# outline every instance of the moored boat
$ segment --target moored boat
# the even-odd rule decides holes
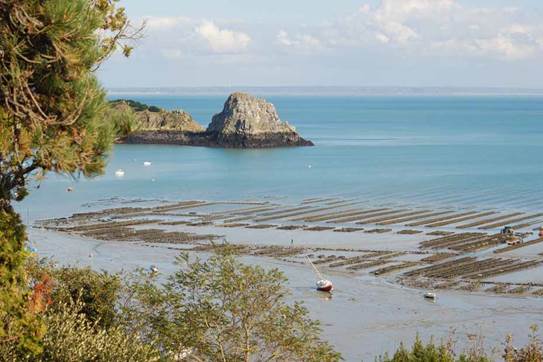
[[[324,278],[320,272],[307,256],[306,257],[308,261],[313,268],[315,272],[319,279],[316,282],[316,288],[318,291],[327,292],[331,292],[333,289],[333,283],[329,280]]]
[[[115,176],[118,177],[124,177],[125,173],[126,172],[122,169],[119,169],[115,171]]]
[[[333,290],[333,286],[332,282],[326,279],[321,279],[316,282],[316,286],[318,291],[326,292],[330,292]]]

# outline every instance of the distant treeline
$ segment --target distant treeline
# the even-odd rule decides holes
[[[150,106],[146,104],[134,100],[128,99],[118,99],[116,100],[110,101],[111,104],[115,105],[123,102],[129,105],[135,112],[143,111],[147,110],[151,112],[160,112],[161,108],[154,106]]]

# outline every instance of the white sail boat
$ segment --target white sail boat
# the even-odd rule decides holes
[[[320,272],[308,257],[306,256],[307,259],[310,264],[313,268],[318,278],[316,282],[316,288],[318,291],[327,292],[331,292],[333,289],[333,283],[329,280],[324,278]]]

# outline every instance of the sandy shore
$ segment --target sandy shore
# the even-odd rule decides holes
[[[304,300],[313,317],[322,321],[325,337],[332,342],[348,361],[369,360],[380,354],[393,351],[401,341],[410,343],[415,336],[457,339],[460,350],[476,336],[484,335],[487,348],[500,347],[507,333],[513,333],[519,343],[526,341],[530,324],[541,324],[543,318],[541,296],[543,288],[542,243],[530,230],[539,220],[540,214],[513,210],[429,209],[405,205],[369,203],[353,199],[343,200],[322,197],[302,201],[296,204],[281,204],[255,200],[250,202],[189,200],[172,203],[122,205],[118,208],[37,223],[28,233],[40,256],[50,257],[62,264],[85,265],[113,272],[126,271],[157,264],[164,278],[175,270],[174,259],[181,249],[205,256],[210,251],[210,239],[217,243],[227,242],[236,246],[244,262],[280,268],[289,279],[288,285],[292,292],[291,299]],[[308,255],[336,285],[331,299],[313,289],[315,275],[305,261]],[[510,248],[498,232],[500,227],[509,222],[520,223],[529,243]],[[438,300],[433,304],[423,298],[423,293],[430,288],[437,288]]]
[[[440,291],[437,302],[432,303],[423,299],[421,290],[399,286],[384,279],[366,275],[355,276],[341,272],[329,272],[336,288],[331,299],[326,298],[312,288],[314,277],[312,270],[306,265],[285,262],[271,258],[253,257],[242,257],[245,262],[280,268],[288,276],[292,299],[303,300],[314,318],[321,320],[326,338],[330,340],[348,361],[373,360],[375,356],[387,351],[391,353],[401,341],[410,342],[417,333],[424,337],[448,338],[452,334],[459,340],[458,347],[462,348],[470,336],[481,334],[485,336],[485,345],[489,347],[499,347],[508,333],[513,333],[519,343],[526,341],[529,325],[543,323],[543,307],[538,297],[516,297],[454,291]],[[40,256],[50,257],[63,264],[87,266],[112,272],[128,271],[153,264],[157,265],[164,277],[174,271],[173,261],[178,252],[179,245],[114,242],[106,242],[37,229],[29,229],[31,242],[38,248]]]

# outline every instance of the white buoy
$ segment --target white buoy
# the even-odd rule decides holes
[[[148,167],[152,165],[152,163],[148,161],[144,161],[143,164],[145,167]]]
[[[115,176],[118,177],[123,177],[125,175],[125,171],[121,169],[117,169],[119,170],[115,171]]]

